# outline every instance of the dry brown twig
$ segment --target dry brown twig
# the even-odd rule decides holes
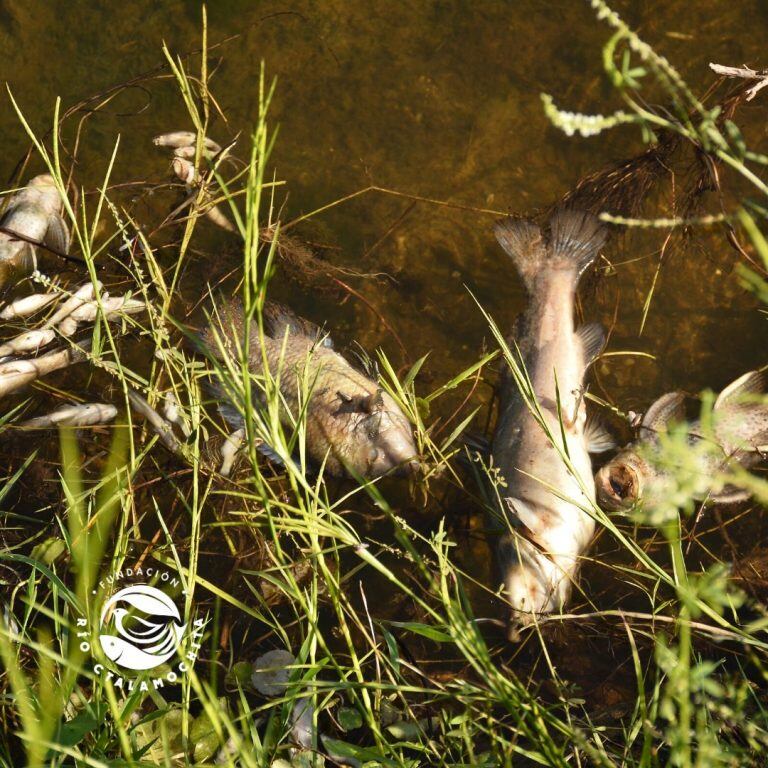
[[[721,76],[751,80],[758,80],[756,84],[747,90],[746,100],[750,101],[764,88],[768,85],[768,70],[756,70],[746,67],[732,67],[713,63],[709,63],[710,69]]]

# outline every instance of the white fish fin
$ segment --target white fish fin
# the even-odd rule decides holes
[[[718,409],[737,398],[750,394],[760,394],[765,392],[766,388],[766,382],[764,372],[760,371],[751,371],[746,373],[734,381],[721,391],[716,400],[714,405],[714,409]]]
[[[532,533],[536,532],[539,525],[539,517],[527,502],[515,497],[505,497],[505,501],[510,515],[514,518],[512,522],[517,522]]]
[[[641,427],[655,432],[664,430],[670,421],[682,421],[685,417],[685,411],[684,407],[685,395],[681,392],[670,392],[658,398],[648,409],[644,415],[641,423]]]
[[[51,217],[48,222],[48,227],[43,239],[43,243],[62,254],[68,254],[71,240],[69,229],[64,219],[61,216],[57,215]]]
[[[546,250],[543,236],[539,227],[531,221],[519,219],[514,219],[510,217],[496,222],[494,232],[497,240],[504,250],[514,263],[529,292],[533,290],[535,279],[546,262]]]
[[[731,504],[740,503],[749,500],[752,495],[748,490],[732,485],[726,485],[720,492],[716,493],[710,494],[709,499],[716,504]]]
[[[585,363],[588,366],[592,364],[602,352],[606,343],[606,335],[602,326],[598,323],[588,323],[579,327],[576,332],[582,346]]]
[[[618,447],[618,443],[607,430],[599,417],[591,414],[587,417],[584,433],[588,452],[593,454],[602,453],[612,450]]]
[[[604,225],[593,215],[585,212],[568,209],[560,209],[555,212],[550,221],[550,235],[549,248],[552,261],[559,262],[558,266],[565,262],[575,265],[578,277],[590,266],[607,240],[607,231]]]

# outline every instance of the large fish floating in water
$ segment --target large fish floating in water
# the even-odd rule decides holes
[[[397,403],[370,378],[354,367],[334,349],[330,338],[316,325],[295,315],[285,306],[268,301],[264,308],[264,334],[262,347],[257,325],[253,323],[247,352],[251,375],[263,375],[265,358],[271,375],[278,378],[284,406],[281,420],[288,429],[301,412],[302,393],[306,382],[309,386],[309,399],[306,405],[306,445],[308,453],[316,467],[324,464],[327,474],[375,478],[391,472],[401,474],[415,471],[419,465],[412,427]],[[245,338],[245,320],[242,304],[237,299],[219,308],[218,329],[208,328],[202,334],[202,340],[209,353],[218,358],[239,361],[237,349]],[[241,412],[229,402],[220,384],[213,384],[220,402],[220,411],[233,428],[240,429],[244,424]]]
[[[705,497],[714,503],[725,504],[745,501],[751,496],[749,490],[739,487],[737,480],[725,482],[735,465],[750,468],[764,461],[768,445],[768,406],[765,400],[765,373],[758,371],[751,371],[738,378],[721,392],[714,403],[711,433],[705,433],[699,420],[687,423],[687,441],[693,447],[704,442],[712,449],[701,454],[701,493],[694,496],[700,500]],[[641,501],[651,505],[668,487],[669,474],[673,469],[653,460],[653,455],[659,451],[661,437],[671,423],[685,423],[685,395],[681,392],[671,392],[662,396],[650,406],[640,422],[637,439],[623,449],[596,474],[597,499],[603,509],[610,511],[631,507]]]
[[[545,232],[530,221],[507,219],[496,224],[496,236],[522,278],[529,296],[528,308],[516,322],[514,338],[530,389],[526,396],[508,370],[502,384],[499,419],[492,443],[493,464],[505,482],[498,489],[500,504],[495,527],[501,527],[496,553],[503,581],[503,593],[510,607],[509,638],[516,639],[519,627],[535,622],[536,616],[561,610],[569,598],[583,556],[594,534],[595,522],[589,511],[595,504],[594,484],[589,452],[606,450],[609,446],[604,432],[587,424],[584,396],[584,373],[604,347],[605,335],[597,323],[574,327],[575,294],[581,276],[593,262],[606,239],[606,231],[592,215],[562,208],[554,213]]]

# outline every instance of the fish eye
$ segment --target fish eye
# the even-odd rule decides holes
[[[381,423],[381,419],[380,414],[374,414],[364,418],[360,423],[360,426],[363,430],[367,438],[372,441],[377,439],[379,435]]]

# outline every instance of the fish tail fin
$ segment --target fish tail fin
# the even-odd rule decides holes
[[[556,211],[550,221],[549,253],[553,266],[576,266],[577,280],[594,261],[607,239],[607,231],[603,224],[594,215],[584,212],[565,208]]]
[[[511,257],[527,288],[531,293],[539,275],[554,270],[574,268],[577,281],[586,269],[591,265],[607,238],[606,229],[596,217],[587,213],[566,208],[557,209],[550,220],[547,237],[535,223],[527,220],[508,218],[497,222],[495,228],[496,238],[507,254]]]
[[[528,290],[532,292],[537,275],[541,272],[547,260],[547,252],[545,240],[539,227],[531,221],[509,217],[499,221],[495,225],[494,230],[497,240],[504,250],[514,263]]]

